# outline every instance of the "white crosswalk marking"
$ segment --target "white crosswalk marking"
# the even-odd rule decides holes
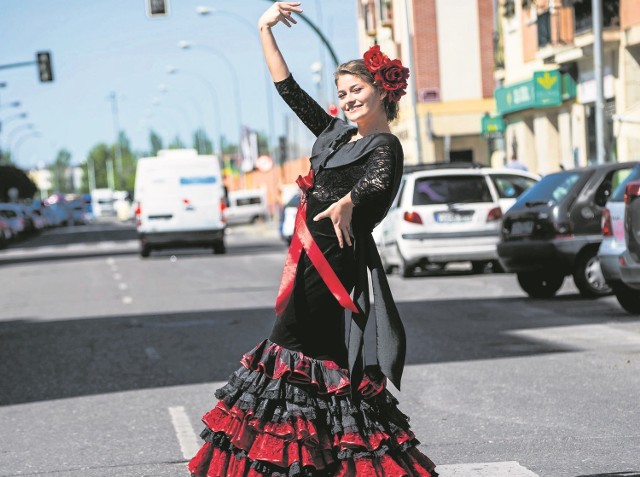
[[[176,406],[168,408],[174,428],[184,459],[189,460],[198,452],[200,446],[194,430],[183,406]]]
[[[517,462],[510,462],[474,463],[468,464],[446,465],[437,465],[436,469],[440,477],[538,477],[538,475],[523,467]]]

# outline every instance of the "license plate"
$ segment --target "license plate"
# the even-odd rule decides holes
[[[434,215],[436,222],[441,223],[455,223],[470,222],[473,216],[473,212],[462,213],[448,212],[436,212]]]
[[[513,222],[511,226],[511,230],[510,235],[515,236],[530,235],[533,230],[533,221],[519,221],[517,222]]]

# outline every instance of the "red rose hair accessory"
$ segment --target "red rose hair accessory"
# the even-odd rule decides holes
[[[402,96],[406,94],[405,90],[408,85],[407,80],[409,77],[409,69],[403,66],[399,59],[390,60],[388,56],[381,52],[379,45],[375,45],[365,52],[363,57],[365,65],[372,74],[377,85],[387,91],[387,97],[390,102],[398,102]]]

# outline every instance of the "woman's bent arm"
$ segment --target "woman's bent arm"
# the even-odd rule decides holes
[[[266,62],[274,82],[279,82],[289,77],[290,73],[289,69],[275,40],[271,28],[280,22],[289,27],[297,22],[292,16],[293,12],[302,12],[302,8],[299,8],[300,2],[276,2],[261,17],[258,23],[263,50]]]

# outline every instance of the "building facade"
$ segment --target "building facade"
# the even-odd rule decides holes
[[[499,0],[497,12],[498,57],[495,74],[498,86],[495,92],[497,116],[501,123],[505,142],[505,156],[515,156],[532,170],[543,174],[596,162],[596,134],[595,130],[596,86],[593,51],[594,46],[592,0]],[[603,0],[603,70],[605,127],[604,136],[607,161],[624,161],[640,159],[640,16],[640,2],[636,0]]]
[[[400,118],[390,126],[403,143],[406,163],[468,161],[490,164],[492,142],[482,135],[482,117],[495,111],[493,95],[495,87],[493,49],[494,15],[493,0],[358,0],[359,38],[360,50],[364,51],[374,44],[378,44],[389,57],[402,59],[403,64],[411,68],[410,86],[405,97],[400,101]]]

